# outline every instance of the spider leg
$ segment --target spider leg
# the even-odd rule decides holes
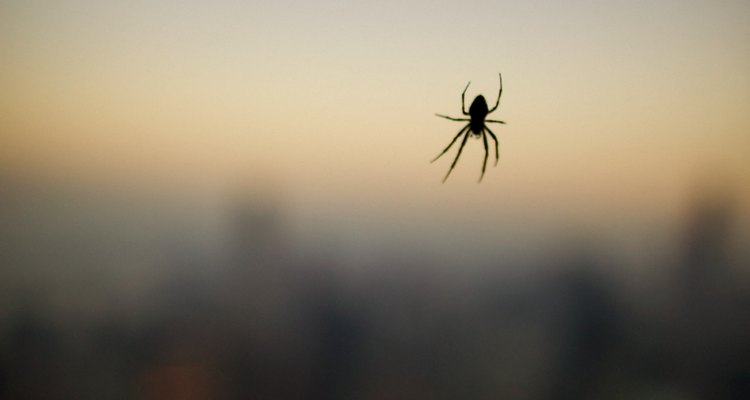
[[[487,127],[485,125],[485,129],[490,135],[495,142],[496,155],[496,159],[495,166],[496,166],[499,160],[499,146],[498,141],[496,137],[492,131]]]
[[[491,113],[497,109],[499,105],[499,103],[503,88],[502,85],[502,78],[501,74],[499,74],[499,78],[500,84],[499,92],[495,106],[492,109],[488,111],[488,114]]]
[[[455,166],[459,158],[468,138],[471,130],[467,130],[462,141],[461,146],[460,146],[457,154],[448,172],[443,180],[443,184],[445,182]]]
[[[469,81],[466,86],[461,96],[462,104],[462,111],[463,115],[469,115],[469,114],[465,109],[464,101],[465,97],[465,93],[467,90],[471,82]]]
[[[447,147],[436,157],[431,161],[431,163],[435,161],[448,151],[451,146],[453,145],[463,132],[469,128],[469,124],[468,124],[462,128],[456,135]]]
[[[485,173],[487,163],[488,155],[489,155],[487,137],[485,131],[486,130],[482,130],[482,136],[485,152],[484,162],[483,165],[482,169],[482,173],[479,179],[479,182],[481,182]]]
[[[491,120],[485,119],[484,122],[490,122],[495,123],[506,124],[506,122],[499,120]]]
[[[470,119],[468,118],[457,118],[451,117],[436,113],[435,115],[440,117],[455,121],[470,121]]]

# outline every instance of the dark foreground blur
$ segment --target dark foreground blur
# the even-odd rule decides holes
[[[600,249],[577,248],[540,266],[508,265],[502,260],[490,260],[482,273],[454,276],[420,267],[417,254],[404,262],[391,260],[356,279],[345,279],[336,257],[309,256],[291,247],[274,211],[257,205],[234,208],[223,240],[205,248],[178,223],[181,218],[159,209],[133,218],[105,198],[86,202],[77,197],[25,188],[4,191],[0,206],[0,398],[5,399],[665,399],[750,399],[750,291],[747,254],[737,253],[733,198],[717,196],[696,199],[675,249],[666,249],[663,265],[650,266],[655,273],[627,280],[614,277],[621,261],[602,256]],[[537,274],[512,273],[526,269],[549,272]]]

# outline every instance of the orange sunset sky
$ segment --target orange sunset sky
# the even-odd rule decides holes
[[[355,228],[369,240],[394,240],[390,234],[423,237],[425,243],[470,242],[477,236],[512,241],[530,227],[590,230],[635,230],[635,235],[683,216],[690,193],[704,181],[721,180],[747,201],[750,178],[750,3],[743,1],[530,2],[526,1],[325,1],[310,2],[38,1],[1,1],[0,15],[0,173],[14,179],[149,193],[165,192],[178,197],[222,197],[239,187],[273,191],[297,225],[325,225],[343,235]],[[493,128],[500,140],[501,160],[477,185],[483,154],[482,141],[470,140],[448,182],[440,184],[456,150],[429,164],[462,126],[433,114],[460,115],[460,93],[470,80],[467,101],[482,93],[494,103],[498,72],[503,73],[504,93],[495,117],[509,124]]]

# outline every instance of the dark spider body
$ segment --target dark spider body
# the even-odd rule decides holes
[[[473,135],[479,137],[484,129],[484,120],[487,114],[489,109],[485,99],[482,95],[478,95],[472,103],[469,109],[469,114],[471,118],[470,123],[470,129]]]
[[[462,106],[462,114],[471,118],[455,118],[439,114],[435,114],[440,117],[455,121],[469,121],[456,135],[450,143],[432,162],[439,158],[448,151],[463,133],[464,136],[456,156],[448,172],[443,180],[445,182],[455,166],[470,135],[477,138],[482,137],[485,151],[484,163],[482,169],[482,173],[479,179],[480,183],[484,175],[489,154],[487,134],[495,141],[496,166],[499,159],[499,145],[495,135],[486,124],[487,122],[505,124],[505,122],[498,120],[490,120],[486,119],[487,115],[493,112],[498,108],[500,99],[502,92],[502,78],[499,74],[500,82],[499,92],[496,103],[492,109],[489,109],[486,100],[482,95],[478,95],[471,104],[468,113],[465,109],[465,93],[469,86],[470,82],[463,91],[461,96]]]

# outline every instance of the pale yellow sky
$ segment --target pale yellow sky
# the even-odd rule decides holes
[[[303,215],[338,212],[365,219],[429,219],[454,213],[446,222],[475,219],[497,227],[505,222],[503,215],[542,215],[555,222],[606,216],[623,219],[677,216],[695,178],[709,169],[735,182],[746,195],[750,174],[746,159],[750,145],[750,4],[744,1],[580,2],[342,2],[171,2],[2,1],[0,11],[0,170],[15,176],[122,185],[143,189],[174,186],[186,190],[221,192],[256,179],[275,183]],[[447,184],[440,184],[456,149],[434,164],[428,163],[451,139],[462,125],[435,117],[433,113],[460,114],[460,90],[471,80],[467,101],[481,93],[492,102],[497,94],[497,72],[503,72],[505,91],[496,117],[509,123],[496,128],[503,160],[477,185],[483,154],[482,142],[471,140]]]

